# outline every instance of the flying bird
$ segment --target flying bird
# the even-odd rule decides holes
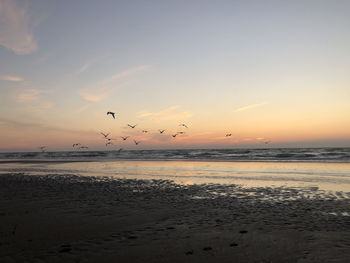
[[[48,147],[46,146],[40,146],[39,149],[43,152],[45,152],[45,149]]]
[[[177,132],[177,134],[184,134],[186,132]]]
[[[104,132],[100,132],[106,139],[109,135],[109,132],[108,134],[102,133]]]
[[[233,135],[230,133],[225,135],[227,136],[225,137],[229,137]]]
[[[177,133],[175,134],[174,134],[171,136],[175,138],[178,134],[179,133]]]
[[[159,130],[160,134],[163,134],[165,131],[166,130]]]
[[[106,148],[109,144],[110,145],[114,144],[111,142],[107,142],[106,144]]]
[[[107,115],[112,115],[112,116],[115,120],[115,113],[113,112],[107,112]]]
[[[181,124],[178,126],[182,126],[186,128],[187,128],[189,127],[185,124]]]
[[[141,141],[138,141],[134,140],[134,142],[137,146]]]
[[[79,143],[75,143],[71,146],[74,148],[76,146],[82,145]]]
[[[126,136],[126,137],[121,136],[121,137],[124,141],[128,139],[130,136]]]
[[[128,124],[128,125],[130,128],[134,128],[138,125],[136,124],[137,125],[132,125]]]
[[[148,130],[142,130],[143,133],[148,133]]]

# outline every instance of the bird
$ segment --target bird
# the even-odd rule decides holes
[[[175,134],[174,134],[171,136],[175,138],[178,134],[179,133],[177,133]]]
[[[43,152],[45,152],[45,149],[48,147],[46,146],[40,146],[39,149]]]
[[[134,140],[134,142],[137,146],[141,141],[138,141]]]
[[[166,130],[159,130],[160,134],[163,134],[165,131]]]
[[[187,128],[189,127],[185,124],[181,124],[178,126],[182,126],[186,128]]]
[[[143,133],[148,133],[148,130],[142,130]]]
[[[82,145],[79,143],[75,143],[71,146],[74,148],[76,146]]]
[[[106,144],[106,148],[109,144],[110,145],[114,144],[111,142],[107,142]]]
[[[104,132],[100,132],[106,139],[109,135],[109,132],[108,134],[102,133]]]
[[[130,128],[134,128],[138,125],[136,124],[137,125],[132,125],[128,124],[128,125]]]
[[[112,115],[112,116],[115,120],[115,113],[113,112],[107,112],[107,115],[110,115],[108,114]]]
[[[130,136],[126,136],[126,137],[121,136],[121,137],[124,141],[128,139]]]
[[[227,136],[225,137],[228,137],[233,136],[231,135],[233,134],[229,133],[225,135]]]
[[[184,134],[186,132],[177,132],[177,134]]]

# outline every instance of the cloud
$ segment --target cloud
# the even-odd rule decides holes
[[[64,128],[56,126],[48,125],[47,122],[39,121],[35,122],[31,121],[19,121],[0,117],[0,127],[4,128],[15,129],[13,130],[34,129],[42,129],[46,131],[53,131],[64,132],[80,134],[89,134],[94,135],[98,132],[97,131],[91,130],[78,130],[72,129],[65,127]]]
[[[176,110],[180,107],[176,105],[177,106],[172,106],[163,110],[157,112],[141,111],[138,113],[138,117],[141,118],[146,118],[150,117],[153,122],[157,123],[161,120],[181,120],[189,118],[193,116],[194,115],[190,113],[185,111],[183,112],[176,112]]]
[[[86,62],[74,73],[78,75],[84,72],[90,67],[92,63],[88,61],[89,62]]]
[[[29,21],[28,10],[26,6],[22,2],[13,0],[0,0],[0,45],[5,47],[20,55],[24,54],[28,54],[33,52],[37,49],[37,45],[33,34],[30,28]]]
[[[17,103],[24,104],[32,109],[50,109],[54,107],[54,104],[50,101],[45,101],[42,95],[46,92],[36,89],[24,89],[26,90],[21,90],[16,93],[14,97],[14,98]]]
[[[137,66],[126,70],[118,73],[110,77],[103,80],[99,83],[101,86],[105,86],[119,79],[124,78],[131,75],[134,75],[135,73],[144,72],[150,69],[151,69],[151,65],[140,65],[142,66]]]
[[[12,75],[2,75],[1,77],[0,75],[0,80],[11,81],[16,82],[20,82],[24,80],[21,77]]]
[[[113,93],[114,91],[122,86],[127,84],[127,82],[119,83],[117,87],[116,85],[117,80],[121,80],[138,73],[148,71],[151,67],[151,65],[143,65],[132,68],[126,70],[113,75],[98,82],[93,85],[89,88],[80,90],[79,94],[84,100],[92,102],[97,102],[101,101]]]
[[[16,102],[21,103],[31,102],[36,101],[40,98],[40,96],[43,92],[43,91],[35,89],[27,89],[21,91],[17,94],[16,94],[15,98]]]
[[[102,92],[93,93],[90,91],[80,91],[79,93],[82,98],[87,101],[94,102],[98,102],[104,99],[109,95],[111,91],[107,91],[100,93]]]
[[[84,105],[80,107],[79,107],[76,109],[75,110],[76,113],[80,113],[86,110],[90,107],[90,104],[86,104],[88,105]]]
[[[254,104],[250,105],[239,108],[234,111],[235,112],[239,112],[255,108],[268,104],[267,102],[262,102],[264,103]]]

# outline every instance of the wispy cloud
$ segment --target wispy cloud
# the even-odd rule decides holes
[[[37,45],[32,31],[29,24],[29,18],[27,6],[22,1],[8,0],[0,0],[0,45],[5,47],[20,55],[23,54],[28,54],[33,52],[37,49]]]
[[[124,85],[127,82],[121,83],[117,83],[118,80],[124,80],[128,77],[132,76],[138,73],[147,71],[151,69],[151,65],[143,65],[132,68],[126,70],[113,75],[98,82],[93,85],[89,88],[80,90],[79,95],[85,100],[92,102],[97,102],[101,101],[113,93],[117,89]]]
[[[269,103],[265,102],[262,102],[264,103],[254,104],[250,105],[239,108],[234,111],[235,112],[239,112],[255,108],[263,106]]]
[[[43,91],[38,89],[24,89],[26,90],[21,90],[16,92],[14,99],[17,103],[24,104],[32,108],[37,109],[50,109],[54,107],[54,104],[50,101],[45,100],[42,95],[46,92]]]
[[[19,77],[20,76],[8,75],[2,75],[1,77],[0,75],[0,80],[10,81],[15,82],[19,82],[23,81],[23,78]]]
[[[74,73],[78,75],[84,72],[91,66],[92,62],[88,61],[89,62],[86,62]]]
[[[97,131],[91,130],[78,130],[72,129],[65,127],[63,129],[63,127],[48,125],[47,122],[41,121],[24,121],[18,120],[20,121],[0,117],[0,127],[5,128],[12,128],[16,130],[31,129],[42,129],[46,131],[59,131],[80,134],[84,133],[87,134],[96,135]]]
[[[90,104],[86,104],[88,105],[84,105],[75,109],[76,114],[77,113],[80,113],[86,110],[90,107]]]
[[[107,97],[108,97],[111,91],[112,90],[104,91],[103,91],[98,92],[97,90],[95,94],[93,91],[83,91],[85,90],[81,91],[80,90],[79,94],[84,100],[92,102],[97,102],[101,101]]]
[[[141,118],[145,118],[150,117],[153,122],[157,123],[161,120],[181,120],[189,118],[193,116],[193,114],[185,111],[183,112],[175,111],[180,107],[176,105],[167,108],[163,110],[156,112],[144,111],[146,110],[138,112],[138,117]]]
[[[36,101],[40,98],[40,96],[43,92],[43,91],[36,89],[25,89],[27,90],[22,90],[18,92],[15,96],[15,98],[16,102],[21,103],[31,102]]]

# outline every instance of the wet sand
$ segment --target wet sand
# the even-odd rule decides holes
[[[327,193],[312,187],[307,188],[267,187],[243,188],[236,185],[209,184],[205,185],[179,185],[163,180],[147,180],[115,179],[104,177],[89,177],[69,175],[43,175],[1,174],[0,179],[0,262],[253,262],[350,262],[350,192]]]

